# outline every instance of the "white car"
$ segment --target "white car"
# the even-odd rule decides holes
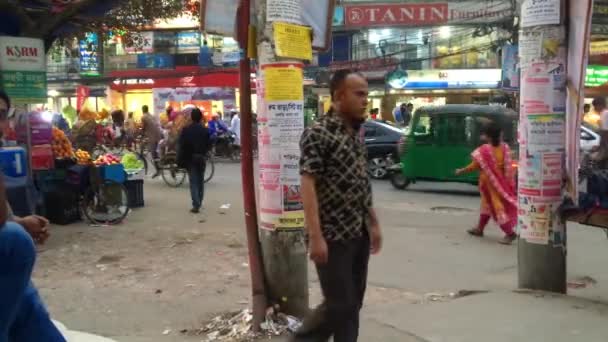
[[[600,136],[597,132],[587,125],[583,124],[585,125],[581,125],[580,140],[580,148],[583,153],[588,152],[595,147],[599,146],[600,142]]]

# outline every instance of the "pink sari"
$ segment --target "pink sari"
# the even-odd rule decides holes
[[[514,169],[512,166],[511,151],[507,144],[502,143],[498,148],[501,153],[496,152],[497,148],[491,145],[487,144],[481,146],[472,153],[472,157],[480,169],[479,188],[482,200],[481,207],[481,215],[486,215],[490,216],[502,226],[515,227],[517,220],[517,197],[515,187]],[[502,157],[502,160],[497,159]]]

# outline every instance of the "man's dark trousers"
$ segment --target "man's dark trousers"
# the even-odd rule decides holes
[[[301,342],[326,342],[332,335],[335,342],[356,342],[358,338],[359,326],[359,313],[362,307],[366,287],[368,266],[370,251],[370,238],[366,232],[363,237],[345,241],[327,241],[328,249],[328,262],[324,265],[316,265],[318,275],[325,300],[305,321],[303,327],[296,334],[294,341]]]
[[[193,209],[200,209],[202,205],[204,197],[204,178],[206,163],[202,162],[197,163],[192,163],[189,168],[189,175],[190,189]]]

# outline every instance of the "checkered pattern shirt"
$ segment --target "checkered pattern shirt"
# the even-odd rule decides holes
[[[359,135],[350,133],[347,129],[346,124],[339,116],[335,115],[325,115],[304,131],[300,143],[301,152],[300,167],[300,174],[309,174],[315,177],[316,192],[318,200],[319,218],[323,235],[327,241],[349,240],[360,237],[367,228],[370,209],[372,205],[372,196],[371,185],[367,171],[367,160],[365,147],[361,141]]]

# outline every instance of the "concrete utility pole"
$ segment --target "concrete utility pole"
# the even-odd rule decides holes
[[[303,213],[302,211],[301,227],[294,229],[267,228],[261,230],[260,235],[266,282],[266,290],[269,301],[280,305],[281,311],[301,317],[309,311],[307,256],[307,249],[303,224]],[[267,140],[273,141],[277,138],[269,121],[264,123],[266,117],[274,121],[268,109],[269,103],[259,94],[264,93],[269,96],[269,90],[259,89],[269,87],[271,79],[264,79],[264,68],[278,62],[302,62],[292,58],[288,60],[278,57],[275,52],[275,40],[273,36],[273,22],[267,22],[267,0],[256,0],[254,12],[256,16],[257,42],[257,64],[258,76],[261,80],[258,84],[258,115],[260,128],[258,137],[260,172],[260,183],[273,176],[273,167],[267,165],[276,163],[277,157],[277,150],[276,145],[269,148]],[[262,186],[259,191],[262,227],[264,227],[264,212],[265,208],[264,199],[271,197]],[[297,147],[300,133],[299,128],[294,128],[291,137],[282,143]],[[282,154],[278,157],[280,168],[280,176],[279,186],[283,189],[283,170],[285,161]],[[291,88],[290,93],[298,92],[297,86],[302,90],[301,96],[303,99],[303,83],[301,84],[285,84],[283,88]],[[294,4],[294,1],[269,1],[279,7],[287,3]],[[304,116],[302,107],[301,114],[296,113],[294,119],[301,120],[303,129]],[[271,8],[277,16],[281,16],[282,9]],[[269,130],[270,137],[264,137],[264,130]],[[296,176],[299,183],[299,175],[292,173],[290,177]],[[286,124],[276,120],[278,126]],[[297,166],[297,161],[290,166]],[[282,189],[283,197],[287,196]],[[300,152],[295,151],[298,157]]]
[[[553,196],[544,196],[542,164],[546,154],[534,151],[533,145],[544,136],[536,136],[538,131],[529,128],[537,114],[557,114],[556,120],[565,126],[566,90],[566,81],[555,85],[554,66],[566,67],[567,46],[565,18],[566,0],[548,0],[558,4],[559,23],[547,25],[533,25],[532,19],[529,26],[525,26],[526,8],[528,0],[523,0],[520,17],[519,54],[521,70],[520,107],[520,128],[519,207],[518,222],[520,233],[520,239],[518,245],[518,283],[520,288],[566,293],[566,254],[565,225],[558,216],[557,209],[561,201],[561,179],[558,180],[557,191]],[[545,37],[552,37],[554,49],[551,56],[545,53],[547,58],[541,58]],[[549,236],[549,230],[562,231],[564,238],[557,244]],[[538,98],[542,92],[553,94],[553,104]],[[537,111],[535,104],[547,105],[548,113],[544,110]],[[538,50],[538,55],[532,55],[528,49],[532,46]],[[564,172],[560,153],[558,172]],[[561,141],[562,149],[566,144],[565,137]],[[564,108],[561,112],[556,112],[556,108]],[[566,75],[566,70],[561,70],[562,75]]]
[[[566,266],[566,226],[558,210],[564,194],[564,175],[568,175],[570,181],[576,181],[576,169],[569,160],[575,160],[578,147],[579,114],[582,97],[582,82],[587,56],[584,52],[588,47],[591,0],[548,0],[542,1],[524,0],[521,5],[519,44],[519,56],[521,71],[520,106],[520,152],[519,156],[518,223],[520,238],[518,245],[518,258],[519,288],[565,293],[567,289]],[[566,162],[571,170],[566,172]]]
[[[253,135],[252,131],[251,80],[250,76],[251,72],[249,53],[244,53],[241,57],[239,65],[240,87],[239,99],[241,112],[241,173],[242,177],[246,230],[248,246],[252,289],[252,309],[253,317],[252,326],[254,331],[258,331],[265,316],[267,302],[260,247],[256,204],[252,144]],[[237,15],[237,19],[240,24],[238,32],[238,40],[241,48],[247,52],[248,40],[248,31],[250,24],[250,0],[241,0]]]

